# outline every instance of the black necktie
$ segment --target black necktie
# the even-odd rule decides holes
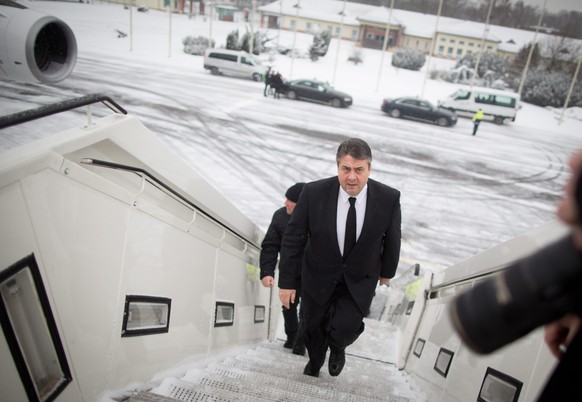
[[[356,197],[349,197],[350,206],[348,211],[346,223],[345,237],[344,246],[343,259],[346,260],[348,256],[356,242],[356,211],[355,207]]]

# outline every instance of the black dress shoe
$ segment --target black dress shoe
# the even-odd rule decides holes
[[[317,370],[312,367],[312,364],[310,360],[305,367],[304,370],[303,374],[308,375],[314,377],[319,377],[320,370],[318,368]]]
[[[293,337],[289,337],[284,344],[284,348],[292,349],[295,342],[295,338]]]
[[[332,376],[338,376],[341,372],[345,364],[345,351],[343,350],[339,351],[335,351],[331,350],[328,364],[329,374]]]
[[[302,339],[300,338],[298,339],[297,339],[293,347],[292,353],[298,355],[304,356],[306,352],[306,348],[304,343]]]

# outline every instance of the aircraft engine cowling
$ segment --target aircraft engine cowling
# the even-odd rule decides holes
[[[24,82],[53,83],[63,80],[71,73],[76,63],[77,53],[77,46],[75,36],[69,26],[61,20],[53,16],[19,6],[12,6],[0,5],[0,78]],[[8,4],[3,0],[0,4]]]

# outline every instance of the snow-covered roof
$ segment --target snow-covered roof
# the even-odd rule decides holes
[[[342,18],[341,14],[344,7],[344,1],[336,0],[304,0],[299,3],[299,17],[340,23]],[[284,0],[281,8],[281,0],[257,8],[259,11],[268,14],[295,16],[297,13],[297,8],[298,0]],[[345,9],[344,13],[343,24],[350,25],[359,26],[358,16],[364,14],[373,9],[377,9],[379,7],[356,3],[345,2]]]
[[[345,2],[345,15],[343,23],[347,25],[359,26],[366,23],[387,24],[389,20],[392,26],[403,26],[405,35],[429,39],[437,32],[462,36],[469,38],[482,39],[486,24],[478,22],[461,20],[448,17],[438,17],[438,26],[436,26],[438,16],[403,10],[393,9],[391,14],[387,7]],[[341,12],[344,6],[344,2],[340,0],[284,0],[281,9],[281,0],[270,3],[257,9],[267,14],[295,16],[297,12],[296,3],[300,1],[299,17],[341,23]],[[534,40],[534,32],[489,24],[486,39],[498,43],[500,50],[516,53],[521,48]],[[542,42],[551,35],[538,32],[537,41]],[[571,39],[579,44],[581,40]]]

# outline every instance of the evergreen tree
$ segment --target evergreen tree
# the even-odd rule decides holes
[[[236,50],[240,50],[239,43],[239,35],[238,30],[236,30],[229,33],[226,40],[226,47],[227,49]]]

